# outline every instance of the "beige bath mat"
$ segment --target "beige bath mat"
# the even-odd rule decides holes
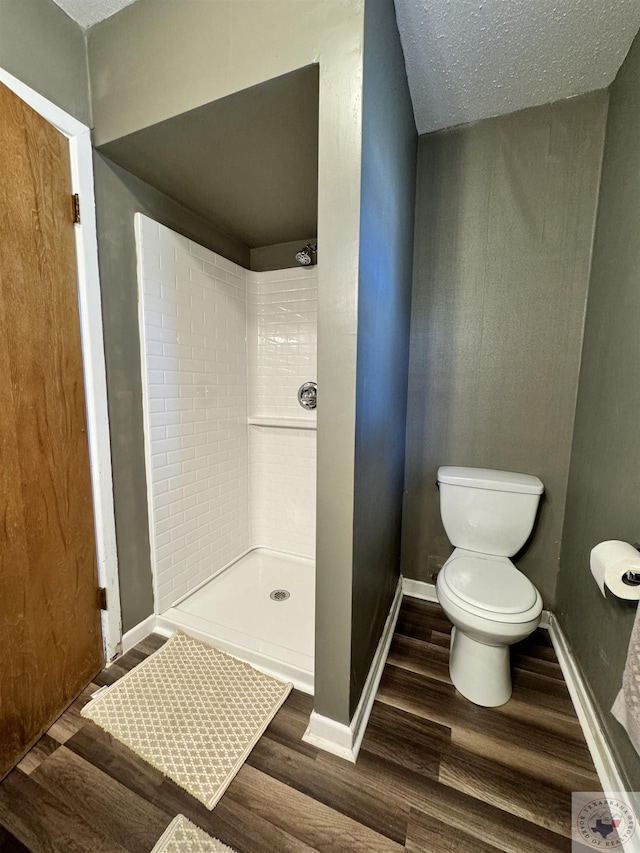
[[[170,824],[150,853],[236,853],[232,849],[218,840],[208,835],[182,815],[178,815]]]
[[[81,713],[111,734],[211,809],[215,805],[291,690],[292,685],[262,674],[249,665],[181,633],[176,633],[162,647],[85,706]]]

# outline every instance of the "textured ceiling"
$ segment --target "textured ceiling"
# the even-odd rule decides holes
[[[608,86],[614,78],[640,26],[640,0],[395,0],[398,25],[402,41],[417,127],[420,134],[581,94]],[[54,0],[85,29],[114,14],[136,0]]]
[[[55,0],[56,3],[73,19],[84,29],[88,29],[95,24],[113,15],[136,0]]]
[[[420,134],[573,96],[606,87],[612,82],[640,26],[640,2],[636,0],[395,0],[397,19],[403,47],[417,128]]]

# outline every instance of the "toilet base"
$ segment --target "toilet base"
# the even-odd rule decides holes
[[[478,705],[486,707],[497,707],[507,702],[512,692],[510,665],[510,653],[508,645],[487,645],[471,638],[454,626],[451,637],[449,669],[452,682],[456,688],[465,698]]]

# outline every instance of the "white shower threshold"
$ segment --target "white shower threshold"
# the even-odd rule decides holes
[[[308,694],[313,694],[315,602],[315,560],[257,547],[227,567],[198,589],[156,618],[156,628],[167,631],[181,630],[251,664],[266,673],[293,683],[294,687]],[[286,600],[273,600],[269,595],[276,590],[285,590],[291,594]]]

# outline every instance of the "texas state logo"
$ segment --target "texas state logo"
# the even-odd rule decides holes
[[[582,801],[579,808],[574,810],[574,838],[590,848],[597,850],[610,850],[621,849],[632,837],[636,831],[637,821],[634,811],[630,804],[615,794],[601,794],[586,802]]]

